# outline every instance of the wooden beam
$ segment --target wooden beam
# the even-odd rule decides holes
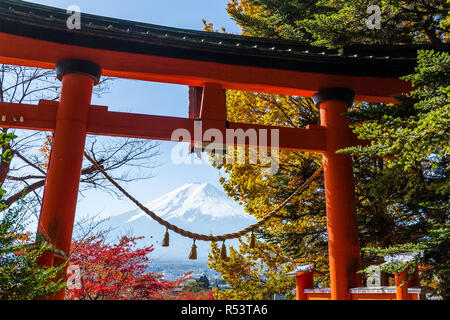
[[[192,119],[198,119],[200,114],[201,102],[202,101],[203,89],[202,87],[194,87],[190,86],[189,89],[189,118]]]
[[[190,135],[192,143],[194,139],[194,119],[115,112],[108,111],[106,107],[91,105],[87,123],[87,134],[172,141],[172,133],[177,129],[185,129]],[[279,130],[279,149],[284,150],[291,150],[317,152],[324,152],[326,147],[324,127],[318,126],[311,126],[307,128],[294,128],[238,123],[231,122],[226,124],[222,120],[202,120],[202,132],[211,129],[219,129],[225,139],[227,129],[237,130],[242,129],[245,133],[249,130],[254,130],[258,133],[262,130],[267,130],[270,138],[270,130]],[[0,127],[48,131],[53,131],[56,123],[56,113],[58,106],[58,102],[50,101],[41,101],[38,106],[33,105],[6,103],[0,103],[0,114],[5,116],[5,121],[0,121]],[[256,145],[247,139],[242,143],[238,141],[228,142],[236,146],[255,147],[265,144],[258,139]],[[267,144],[271,145],[269,140]]]
[[[0,33],[0,63],[26,66],[49,69],[53,69],[58,61],[69,58],[86,60],[99,64],[102,68],[105,76],[178,84],[201,87],[206,83],[216,83],[221,85],[223,89],[227,89],[304,96],[312,96],[321,89],[327,87],[344,87],[352,90],[356,93],[355,100],[359,101],[396,103],[393,95],[411,91],[410,83],[394,78],[347,76],[314,73],[255,67],[251,67],[228,64],[162,57],[69,45],[28,38],[4,33]]]
[[[12,128],[46,131],[53,131],[56,124],[56,114],[58,102],[45,101],[41,101],[39,105],[33,105],[9,103],[0,103],[0,126],[4,128]]]
[[[186,129],[192,139],[185,142],[194,142],[194,119],[125,113],[96,110],[91,110],[89,116],[87,132],[90,134],[139,138],[172,141],[172,133],[177,129]],[[282,150],[292,150],[318,152],[324,152],[326,148],[324,128],[316,126],[312,129],[279,127],[238,123],[228,123],[228,129],[236,130],[241,129],[245,131],[252,129],[257,131],[262,130],[279,130],[279,148]],[[202,131],[204,132],[209,129],[217,129],[221,131],[225,139],[226,135],[224,121],[210,120],[202,120]],[[260,141],[255,146],[248,140],[243,144],[236,141],[228,144],[249,147],[257,147]]]
[[[227,119],[226,98],[225,91],[220,84],[210,83],[205,83],[202,92],[202,96],[200,114],[199,118],[202,119],[222,120],[224,123]]]

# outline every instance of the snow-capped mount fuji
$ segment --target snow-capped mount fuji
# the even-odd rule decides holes
[[[181,186],[163,196],[144,205],[169,222],[181,228],[197,233],[218,235],[237,231],[257,221],[245,212],[244,209],[226,195],[223,191],[208,183],[189,183]],[[162,247],[161,243],[165,232],[165,227],[161,226],[140,209],[136,209],[109,218],[108,225],[114,230],[110,236],[116,237],[125,234],[130,233],[136,236],[145,236],[144,245],[154,244],[154,250],[152,254],[153,259],[162,261],[179,260],[187,260],[193,241],[170,231],[170,247]],[[210,242],[196,241],[198,261],[206,261],[209,250]],[[236,246],[237,240],[225,242]]]
[[[150,209],[161,217],[167,220],[177,220],[183,223],[191,223],[206,222],[231,218],[249,218],[249,215],[245,213],[241,207],[225,195],[225,193],[212,185],[207,183],[190,183],[182,186],[151,202],[145,205]],[[141,217],[139,214],[133,218]],[[141,215],[147,215],[142,212]]]

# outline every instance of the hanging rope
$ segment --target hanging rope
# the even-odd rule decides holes
[[[163,219],[146,207],[133,197],[112,178],[106,172],[102,167],[85,152],[84,153],[85,158],[92,163],[105,177],[109,181],[120,191],[150,217],[168,229],[183,236],[196,240],[217,242],[231,239],[235,239],[254,231],[265,223],[288,204],[292,199],[301,192],[320,174],[323,169],[323,165],[306,181],[294,192],[278,206],[272,210],[263,218],[256,223],[249,226],[237,232],[215,236],[195,233],[180,228]]]

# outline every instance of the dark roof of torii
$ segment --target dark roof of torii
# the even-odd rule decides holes
[[[47,41],[99,49],[103,49],[156,56],[247,66],[340,75],[384,77],[398,77],[412,72],[415,68],[418,49],[433,48],[439,50],[448,50],[450,46],[412,45],[390,46],[356,45],[345,48],[341,51],[312,46],[293,41],[260,38],[174,28],[91,15],[82,13],[82,30],[69,30],[65,24],[69,15],[65,10],[17,0],[0,0],[0,32]]]

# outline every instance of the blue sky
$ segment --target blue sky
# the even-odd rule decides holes
[[[199,30],[203,29],[202,18],[214,24],[215,28],[225,27],[228,32],[240,34],[240,29],[226,13],[226,0],[134,0],[128,1],[114,0],[33,0],[31,2],[62,8],[66,8],[72,5],[77,5],[82,12],[129,20],[174,27]],[[187,117],[188,109],[188,88],[184,86],[119,79],[112,83],[110,91],[99,98],[93,97],[93,104],[109,106],[109,110],[160,115]],[[143,203],[147,203],[185,183],[196,182],[208,182],[220,188],[218,181],[221,174],[208,164],[194,165],[174,165],[170,159],[170,153],[174,145],[170,142],[161,142],[160,149],[160,155],[156,160],[160,166],[153,170],[154,177],[146,181],[136,181],[126,185],[128,191]],[[79,200],[77,211],[77,218],[99,214],[104,217],[121,213],[125,211],[135,209],[135,206],[126,199],[118,200],[102,192],[88,191]]]

